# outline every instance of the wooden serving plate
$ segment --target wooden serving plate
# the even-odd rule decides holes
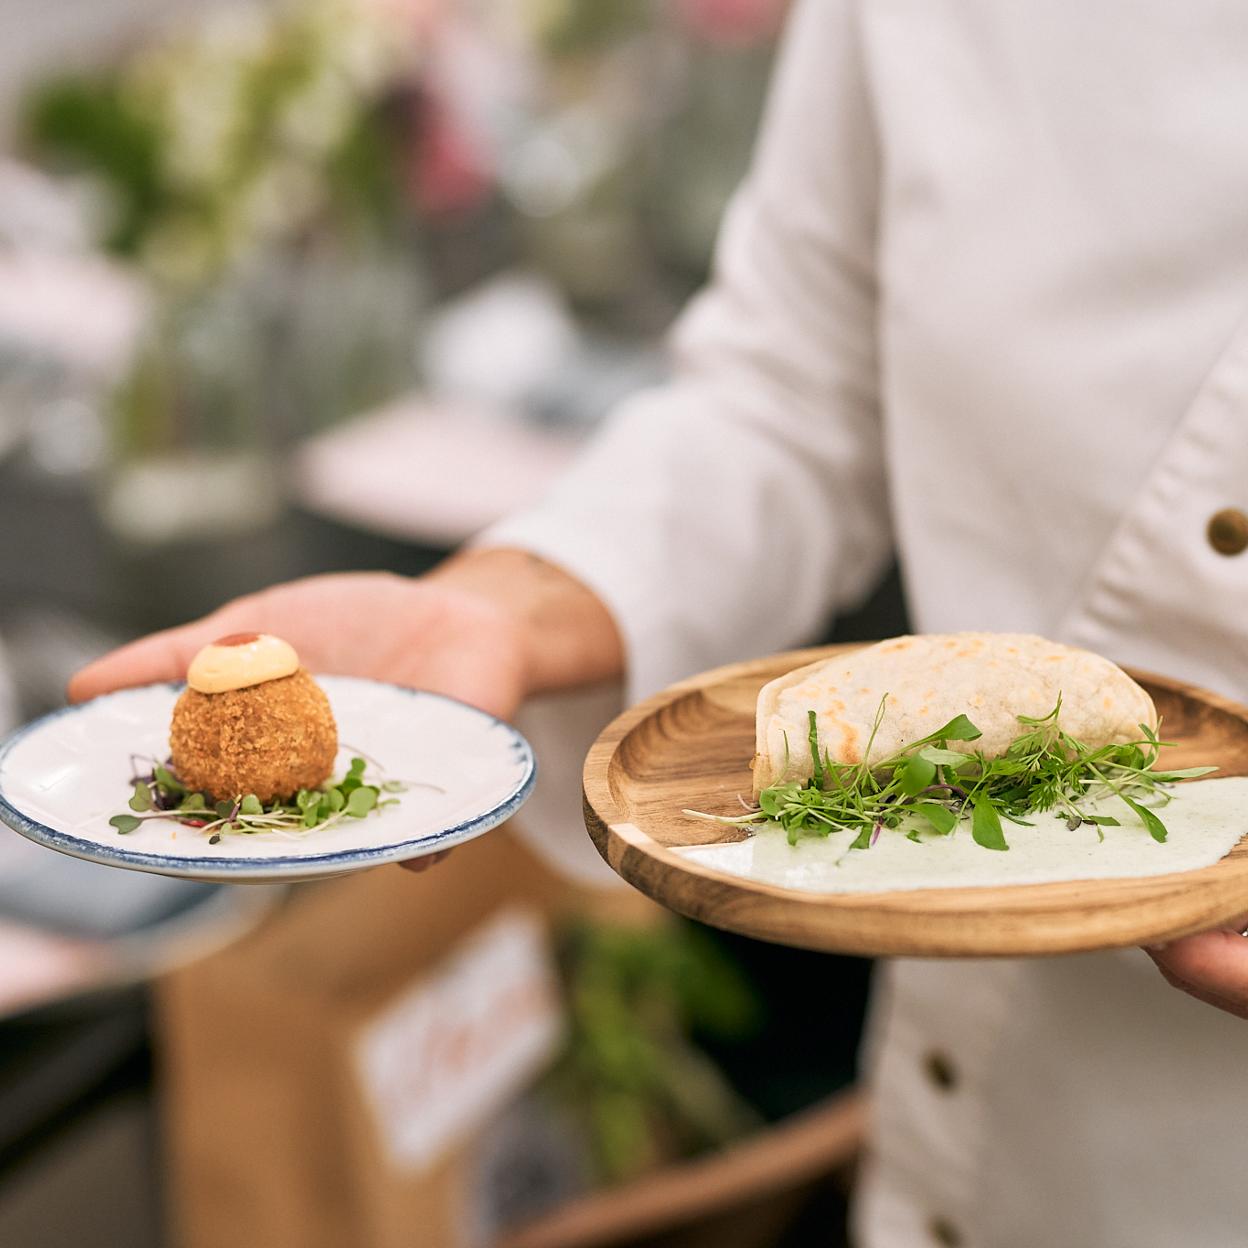
[[[843,646],[803,650],[721,667],[679,683],[620,715],[605,729],[588,753],[583,775],[584,813],[589,834],[606,862],[631,885],[672,910],[723,929],[774,942],[816,950],[875,956],[1021,956],[1054,955],[1159,942],[1231,923],[1248,914],[1248,836],[1212,867],[1161,876],[1077,881],[1024,886],[933,889],[861,894],[821,894],[791,890],[720,873],[671,852],[673,848],[742,839],[742,829],[684,817],[682,809],[732,812],[738,795],[750,793],[756,696],[763,683],[793,668],[855,647]],[[1220,776],[1248,775],[1248,709],[1208,692],[1167,678],[1132,672],[1157,702],[1165,738],[1177,744],[1166,756],[1167,766],[1218,765]]]

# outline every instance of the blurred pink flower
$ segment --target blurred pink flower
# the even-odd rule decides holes
[[[711,42],[741,46],[761,42],[772,37],[780,26],[788,6],[788,0],[676,0],[676,8],[683,22],[698,36]]]
[[[412,108],[414,113],[416,142],[408,164],[407,181],[409,198],[420,212],[435,216],[450,215],[470,210],[482,202],[490,193],[492,182],[486,163],[464,129],[457,125],[452,112],[427,90],[413,92]]]

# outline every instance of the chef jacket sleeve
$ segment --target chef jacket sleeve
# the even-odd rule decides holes
[[[712,282],[683,315],[672,336],[674,379],[623,403],[544,502],[491,528],[479,542],[528,549],[571,572],[601,597],[620,626],[628,655],[630,695],[635,698],[701,668],[814,639],[835,610],[864,594],[884,569],[890,547],[877,387],[875,250],[878,154],[853,6],[844,0],[804,0],[789,21],[751,170],[729,208],[719,240]]]

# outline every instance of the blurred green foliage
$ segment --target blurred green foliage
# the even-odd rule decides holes
[[[692,1040],[694,1032],[727,1040],[749,1037],[762,1025],[762,1004],[734,964],[696,927],[668,922],[646,927],[582,922],[565,929],[560,942],[559,959],[566,987],[569,1027],[564,1051],[549,1080],[550,1090],[581,1123],[590,1141],[598,1177],[607,1183],[624,1180],[671,1160],[722,1145],[759,1127],[762,1118],[734,1090],[711,1060]]]
[[[593,0],[592,4],[581,0],[542,0],[536,7],[542,39],[548,52],[556,56],[598,52],[608,49],[622,39],[651,27],[655,21],[655,0]]]
[[[20,128],[26,146],[39,155],[76,170],[90,170],[106,182],[114,198],[110,222],[103,241],[110,251],[129,256],[134,255],[153,222],[170,207],[170,195],[161,173],[163,137],[158,117],[138,107],[115,79],[68,76],[52,80],[35,89],[26,102]]]

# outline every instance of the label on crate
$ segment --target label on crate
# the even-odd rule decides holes
[[[519,1094],[552,1059],[562,1031],[562,1014],[557,981],[542,921],[532,912],[514,907],[499,912],[466,938],[423,980],[394,1001],[362,1031],[356,1046],[356,1064],[366,1098],[371,1105],[385,1149],[396,1166],[412,1169],[425,1168]]]

